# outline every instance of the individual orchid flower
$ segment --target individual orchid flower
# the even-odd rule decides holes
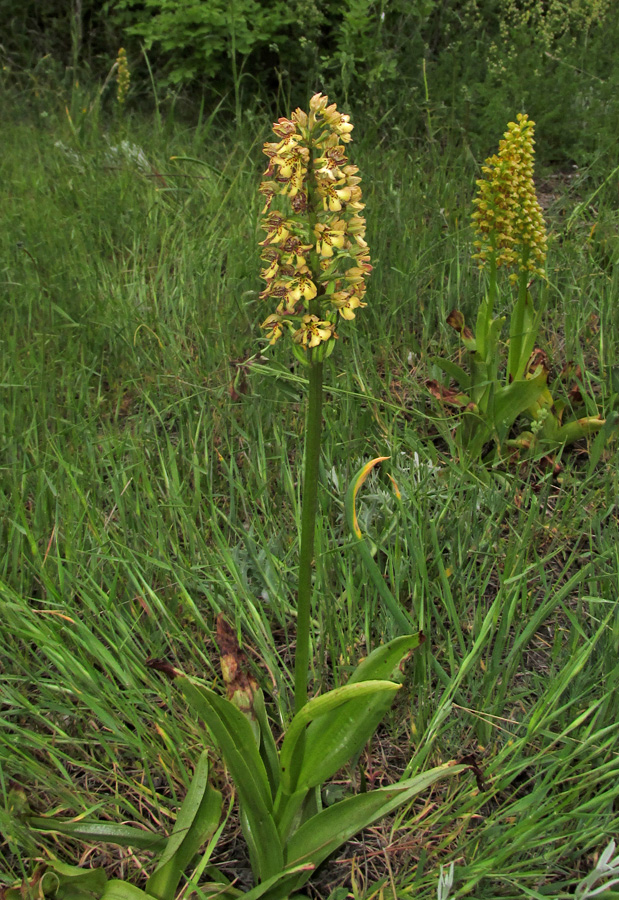
[[[334,248],[340,250],[346,246],[346,237],[348,230],[348,223],[344,220],[337,219],[329,225],[322,223],[317,223],[314,230],[317,239],[316,248],[319,255],[324,258],[331,258],[334,253]]]
[[[276,314],[272,314],[262,323],[262,327],[266,330],[267,334],[266,335],[269,340],[269,342],[272,346],[279,338],[283,331],[286,320]]]
[[[293,340],[297,343],[311,349],[319,346],[321,342],[327,342],[334,337],[334,325],[328,321],[321,321],[316,315],[307,315],[303,317],[301,326],[293,336]]]
[[[302,275],[288,283],[288,295],[291,300],[296,302],[302,299],[307,300],[313,299],[317,294],[317,288],[313,281],[308,277]]]

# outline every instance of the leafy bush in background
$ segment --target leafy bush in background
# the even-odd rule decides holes
[[[128,36],[140,39],[149,53],[154,48],[163,66],[165,80],[174,85],[184,85],[206,78],[215,78],[221,81],[238,78],[235,68],[237,56],[246,61],[251,54],[268,48],[282,38],[296,19],[295,4],[277,0],[211,0],[207,3],[196,0],[116,0],[109,5],[114,17]]]
[[[619,63],[613,50],[619,40],[619,21],[612,0],[548,0],[456,0],[447,4],[431,0],[273,0],[109,0],[101,6],[93,0],[75,0],[71,5],[52,0],[44,4],[0,0],[3,67],[8,73],[31,69],[45,56],[49,72],[65,71],[73,77],[85,67],[98,82],[103,80],[121,45],[126,47],[137,88],[141,79],[150,97],[152,76],[158,88],[216,101],[223,95],[233,97],[237,115],[258,97],[280,109],[304,105],[309,95],[320,88],[340,97],[354,114],[397,123],[405,116],[410,136],[438,141],[465,140],[478,159],[492,148],[497,123],[526,109],[538,123],[545,142],[538,150],[540,163],[553,166],[592,161],[601,130],[610,149],[619,130]]]
[[[619,22],[614,4],[609,0],[551,0],[543,4],[533,0],[465,0],[461,3],[445,4],[437,10],[432,22],[433,32],[427,38],[430,51],[430,78],[437,103],[450,102],[453,117],[479,151],[487,152],[490,130],[508,111],[513,114],[526,108],[536,120],[545,140],[544,163],[562,163],[586,156],[599,144],[598,138],[601,128],[614,137],[617,132],[619,106],[615,103],[619,73],[612,49],[619,38]]]

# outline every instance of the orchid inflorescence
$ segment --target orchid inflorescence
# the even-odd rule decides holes
[[[124,105],[129,90],[130,82],[130,72],[127,57],[126,50],[121,47],[118,52],[116,63],[117,71],[117,101],[120,106]]]
[[[344,145],[351,140],[352,125],[348,116],[338,112],[335,104],[328,105],[328,97],[317,93],[310,100],[309,115],[298,107],[289,118],[281,118],[272,126],[278,141],[264,144],[264,153],[270,158],[260,189],[266,200],[261,227],[268,233],[260,245],[265,266],[260,274],[267,284],[260,297],[277,301],[276,311],[262,323],[270,342],[274,344],[285,330],[290,331],[295,345],[300,351],[316,348],[314,358],[321,359],[332,351],[337,335],[335,330],[338,314],[348,320],[355,318],[355,310],[364,307],[365,277],[372,269],[365,236],[365,218],[359,213],[364,209],[357,166],[349,165]],[[286,198],[290,214],[271,208],[276,195]]]
[[[483,268],[490,255],[494,255],[497,267],[502,266],[544,275],[543,266],[546,258],[547,240],[542,210],[537,199],[533,178],[534,124],[526,114],[518,114],[516,122],[511,122],[499,146],[499,153],[488,158],[481,170],[485,177],[477,181],[478,195],[474,202],[477,208],[473,215],[474,229],[479,238],[474,244],[478,252],[473,256]],[[517,280],[515,272],[510,278]]]

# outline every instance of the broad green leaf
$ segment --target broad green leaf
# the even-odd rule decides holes
[[[373,680],[356,683],[349,683],[310,700],[294,717],[285,736],[280,753],[280,763],[283,786],[289,791],[295,789],[295,785],[290,783],[292,764],[298,740],[310,723],[331,712],[337,710],[337,721],[344,724],[350,716],[346,711],[353,703],[355,709],[359,709],[360,702],[365,711],[369,702],[366,698],[376,694],[387,695],[391,701],[393,693],[399,690],[401,685],[385,680]]]
[[[534,313],[531,301],[525,306],[525,314],[524,333],[521,351],[520,365],[518,368],[517,375],[524,371],[537,341],[542,318],[546,308],[547,294],[547,290],[543,289],[538,304],[538,310]]]
[[[535,315],[531,297],[527,287],[527,276],[526,272],[520,272],[518,298],[512,312],[510,323],[510,335],[509,339],[507,371],[510,378],[514,381],[519,381],[523,375],[532,350],[535,344],[537,335],[533,328],[541,322],[541,314]]]
[[[487,357],[487,340],[493,312],[493,301],[487,293],[479,304],[475,330],[476,342],[476,348],[481,358],[485,361]]]
[[[344,800],[324,810],[303,824],[288,842],[286,849],[286,864],[290,866],[308,863],[318,866],[335,850],[359,831],[391,812],[442,778],[455,776],[466,770],[468,766],[446,764],[389,787],[382,788]],[[309,878],[309,874],[298,881],[296,887],[300,886]]]
[[[309,878],[314,870],[314,866],[310,864],[303,864],[305,865],[287,867],[271,878],[242,895],[244,900],[287,900],[293,887],[298,881],[300,875],[303,876],[307,873],[305,880]]]
[[[502,424],[511,425],[515,419],[537,400],[546,387],[546,376],[542,373],[532,379],[515,381],[508,385],[498,388],[495,392],[491,416],[496,427]]]
[[[105,888],[107,881],[107,876],[103,868],[87,869],[67,864],[55,859],[48,861],[48,866],[40,881],[40,894],[45,895],[50,895],[60,900],[99,900]]]
[[[108,882],[102,895],[101,900],[148,900],[149,896],[146,892],[128,883],[118,879],[113,879]]]
[[[260,755],[263,761],[269,782],[272,796],[275,796],[279,787],[280,772],[279,767],[278,753],[268,720],[262,691],[257,689],[254,696],[254,710],[260,730]]]
[[[216,831],[221,815],[222,795],[208,784],[208,754],[205,750],[200,757],[186,797],[179,811],[175,825],[158,866],[147,882],[146,889],[148,894],[160,900],[173,900],[181,876],[188,864],[201,847]]]
[[[275,805],[275,818],[280,836],[284,845],[289,834],[298,827],[302,820],[304,805],[308,797],[309,793],[308,789],[303,788],[291,793],[287,793],[281,786]]]
[[[365,681],[384,679],[401,683],[403,679],[402,664],[403,660],[422,643],[425,639],[421,632],[400,636],[374,649],[366,658],[361,661],[349,679],[348,684],[352,684]]]
[[[283,866],[283,850],[273,816],[273,803],[266,771],[260,755],[248,720],[233,704],[204,687],[193,684],[186,676],[176,680],[191,707],[204,721],[220,749],[238,792],[239,799],[256,847],[255,861],[258,868],[255,874],[263,881],[280,871]]]
[[[555,440],[563,444],[569,444],[584,437],[602,431],[607,421],[596,416],[590,416],[568,422],[557,430],[554,436]],[[606,441],[613,429],[611,427],[605,435],[604,441]]]
[[[471,378],[462,368],[450,360],[439,357],[433,357],[431,361],[438,366],[457,383],[462,391],[468,392],[471,386]]]
[[[65,863],[57,859],[50,859],[47,864],[49,869],[51,869],[64,879],[78,879],[81,881],[99,885],[102,889],[108,879],[103,868],[95,869],[87,869]]]
[[[361,750],[372,736],[393,701],[394,695],[393,689],[388,692],[373,692],[367,697],[352,699],[342,708],[332,710],[311,722],[305,731],[303,760],[295,786],[297,790],[306,790],[327,780]],[[405,635],[377,648],[358,666],[346,685],[349,689],[356,685],[367,684],[399,684],[403,681],[402,661],[423,641],[423,636],[418,633],[414,635]]]
[[[294,759],[296,774],[294,780],[296,791],[286,794],[280,792],[276,806],[276,819],[280,835],[286,835],[293,826],[309,790],[325,781],[359,752],[371,737],[392,702],[392,694],[374,694],[368,699],[349,700],[350,707],[328,711],[314,721],[306,728],[303,745],[304,753],[300,766]],[[375,649],[356,669],[346,686],[367,682],[401,683],[403,676],[401,668],[402,660],[422,642],[423,636],[419,633],[414,635],[405,635]],[[349,725],[346,729],[342,727],[342,714],[349,715]]]
[[[132,848],[156,851],[162,849],[166,841],[164,836],[129,826],[105,822],[93,822],[85,820],[80,821],[31,816],[27,819],[29,826],[36,830],[61,833],[88,842],[111,843]]]
[[[266,808],[272,811],[272,798],[264,765],[261,759],[251,726],[247,719],[236,706],[204,686],[195,684],[185,676],[176,679],[176,683],[181,689],[191,707],[202,717],[216,741],[223,755],[238,790],[246,790],[259,798]],[[236,767],[239,766],[240,781],[237,781]],[[249,772],[249,780],[244,777],[245,771]]]
[[[101,900],[103,889],[96,891],[85,885],[80,885],[71,881],[67,881],[60,884],[53,894],[53,900]]]
[[[505,323],[505,317],[499,317],[491,320],[488,330],[486,349],[486,356],[484,361],[487,365],[498,358],[497,349],[498,339]]]

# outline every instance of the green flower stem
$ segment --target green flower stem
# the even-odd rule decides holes
[[[488,289],[482,302],[478,314],[476,330],[477,349],[483,361],[485,362],[488,349],[488,337],[490,325],[492,319],[497,293],[497,275],[496,254],[494,251],[490,254],[489,261],[489,270]]]
[[[499,363],[499,357],[497,345],[499,332],[494,329],[494,322],[493,318],[498,296],[496,252],[493,252],[490,261],[490,267],[489,294],[486,333],[486,377],[488,381],[493,384],[497,382],[498,369]]]
[[[523,346],[526,337],[524,333],[525,325],[525,312],[527,300],[529,272],[525,269],[519,273],[519,280],[518,297],[511,320],[507,372],[508,383],[522,377],[527,360],[521,360]],[[524,249],[523,254],[523,264],[526,264],[528,253]]]
[[[295,712],[299,711],[307,701],[307,690],[310,643],[310,619],[312,584],[312,564],[314,552],[315,525],[317,506],[318,480],[322,421],[322,391],[323,363],[312,359],[309,371],[309,393],[306,419],[305,462],[302,501],[301,539],[298,584],[297,615],[297,635],[295,661]]]
[[[496,251],[494,250],[490,258],[489,278],[488,311],[487,315],[490,322],[494,312],[494,307],[496,302],[497,292],[497,272]]]
[[[489,258],[489,277],[488,290],[480,306],[477,319],[476,332],[476,351],[471,358],[471,372],[472,376],[471,391],[471,396],[475,403],[479,404],[487,391],[488,384],[491,379],[489,374],[497,360],[490,359],[491,353],[491,333],[492,319],[497,296],[497,276],[496,253],[494,249]]]

